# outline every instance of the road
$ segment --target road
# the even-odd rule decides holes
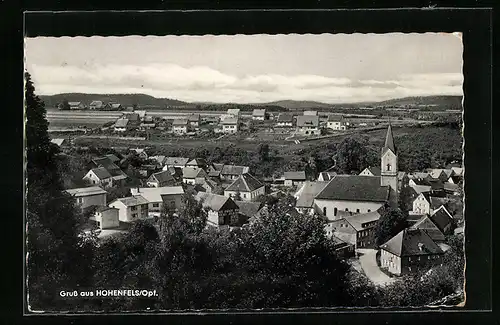
[[[357,252],[361,254],[359,254],[359,261],[363,270],[365,274],[375,285],[380,286],[384,286],[391,283],[395,281],[394,278],[391,278],[381,271],[378,266],[376,260],[376,249],[358,249]]]

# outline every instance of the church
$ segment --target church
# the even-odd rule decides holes
[[[398,178],[398,159],[397,150],[394,142],[391,124],[389,124],[384,145],[381,151],[381,157],[380,176],[350,175],[336,175],[330,180],[314,198],[314,207],[317,212],[325,216],[330,220],[337,220],[342,218],[347,215],[370,213],[377,210],[386,204],[393,206],[397,206],[399,189]]]

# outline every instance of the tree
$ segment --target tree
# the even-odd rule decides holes
[[[377,224],[375,231],[375,235],[376,245],[380,246],[381,245],[394,236],[407,227],[407,222],[406,218],[404,214],[400,209],[396,209],[388,207],[382,211],[382,214]]]
[[[258,150],[261,163],[269,160],[269,145],[266,143],[260,145]]]
[[[68,100],[66,99],[64,99],[61,105],[61,110],[70,110],[70,106]]]
[[[343,173],[350,174],[353,172],[358,173],[364,168],[366,167],[367,151],[364,145],[353,138],[348,137],[343,140],[338,147],[336,157],[337,168],[339,168]]]

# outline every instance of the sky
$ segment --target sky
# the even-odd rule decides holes
[[[47,95],[74,92],[106,94],[129,93],[140,93],[190,102],[239,103],[261,103],[282,100],[308,100],[329,103],[343,103],[377,101],[411,96],[446,95],[463,95],[462,57],[463,51],[460,35],[448,33],[425,33],[417,34],[390,33],[386,34],[336,34],[238,35],[90,37],[41,37],[25,39],[25,69],[31,73],[38,95]]]

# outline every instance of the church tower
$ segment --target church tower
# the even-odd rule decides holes
[[[389,124],[386,136],[385,143],[382,149],[381,156],[381,186],[390,186],[391,189],[390,200],[392,204],[397,204],[398,194],[398,159],[396,146],[395,146],[393,137],[391,124]]]

